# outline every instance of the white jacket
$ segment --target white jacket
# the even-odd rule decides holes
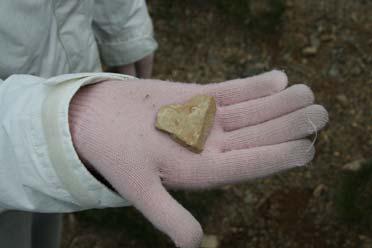
[[[69,129],[68,118],[68,108],[71,98],[80,87],[84,85],[107,79],[125,80],[132,77],[118,74],[102,73],[84,73],[80,74],[67,74],[48,79],[26,75],[15,75],[0,83],[0,210],[19,210],[43,212],[68,212],[94,208],[116,207],[130,205],[126,200],[110,190],[91,175],[79,159],[74,149]]]
[[[41,212],[68,212],[94,208],[112,207],[130,205],[127,201],[96,180],[85,168],[79,159],[73,147],[68,125],[67,113],[69,102],[75,92],[83,85],[110,78],[124,80],[129,77],[116,74],[99,73],[101,69],[100,58],[106,65],[111,66],[127,64],[138,60],[153,52],[158,45],[153,37],[152,25],[144,0],[2,0],[0,8],[0,210],[21,210]],[[69,74],[68,73],[96,72],[92,74]]]
[[[153,27],[144,0],[1,0],[0,9],[0,78],[4,79],[13,74],[30,74],[45,77],[49,77],[69,73],[92,72],[101,70],[99,55],[106,66],[114,66],[128,64],[138,60],[152,53],[156,49],[157,44],[153,37]]]

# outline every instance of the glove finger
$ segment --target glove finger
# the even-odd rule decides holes
[[[229,105],[234,104],[245,101],[255,99],[273,94],[282,90],[287,86],[288,80],[286,74],[282,72],[277,70],[272,70],[274,71],[264,73],[259,75],[247,78],[241,79],[237,79],[220,83],[210,84],[206,85],[203,93],[215,96],[218,105]]]
[[[153,54],[151,54],[147,56],[140,60],[135,63],[135,67],[136,73],[138,78],[146,79],[150,78],[152,74],[153,62],[154,57]]]
[[[298,166],[302,166],[312,160],[315,152],[312,143],[308,140],[298,140],[269,146],[263,146],[249,149],[237,150],[219,153],[210,153],[190,161],[188,165],[180,166],[174,171],[177,171],[175,175],[169,175],[164,181],[167,187],[192,189],[209,188],[238,183],[265,176]]]
[[[277,144],[292,140],[302,139],[323,128],[328,121],[328,114],[322,105],[312,105],[291,113],[269,121],[253,126],[247,127],[224,133],[224,137],[222,146],[222,150],[225,151],[241,149],[261,146]]]
[[[168,193],[162,185],[159,177],[155,178],[144,178],[136,183],[130,184],[128,179],[126,184],[116,188],[120,194],[121,194],[133,204],[152,224],[171,238],[178,247],[187,248],[196,248],[200,244],[203,234],[202,228],[196,219]]]
[[[232,105],[221,107],[219,111],[220,120],[223,128],[227,131],[238,129],[244,127],[258,124],[286,114],[314,103],[314,94],[308,86],[299,84],[290,87],[276,94],[250,101],[248,101]]]

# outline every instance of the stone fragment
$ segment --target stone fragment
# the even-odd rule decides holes
[[[162,106],[157,114],[156,127],[158,129],[169,133],[174,140],[194,152],[198,153],[202,152],[206,139],[213,124],[216,111],[216,105],[214,97],[203,95],[198,95],[193,97],[187,102],[184,104],[174,104]]]
[[[324,185],[324,184],[320,184],[314,189],[313,194],[313,196],[317,198],[318,198],[322,195],[328,190],[327,186]]]
[[[318,48],[314,46],[307,46],[309,47],[305,47],[302,51],[303,55],[308,56],[312,56],[316,54],[318,50]]]
[[[219,244],[217,236],[213,235],[204,235],[201,245],[201,248],[218,248]]]
[[[334,34],[324,34],[320,36],[320,40],[322,41],[329,42],[327,41],[332,41],[336,40],[336,38]]]
[[[340,94],[336,95],[336,97],[337,101],[341,103],[344,107],[347,107],[349,105],[348,98],[343,94]]]
[[[337,78],[340,76],[340,72],[337,65],[336,64],[332,64],[328,71],[328,74],[330,77]]]
[[[367,160],[361,159],[359,160],[353,161],[349,163],[348,163],[342,167],[342,170],[346,171],[355,172],[356,172],[362,169],[363,165],[362,167],[363,163]]]

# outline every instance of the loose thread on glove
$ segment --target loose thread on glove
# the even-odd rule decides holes
[[[315,132],[315,136],[313,140],[311,145],[307,151],[308,153],[314,145],[316,141],[318,136],[317,129],[315,125],[307,115],[307,118],[309,122],[313,128],[314,132]]]

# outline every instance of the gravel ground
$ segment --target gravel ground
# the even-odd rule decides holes
[[[291,84],[306,83],[313,89],[318,103],[326,107],[330,115],[330,122],[327,128],[318,135],[316,142],[317,158],[308,166],[237,186],[231,186],[216,190],[193,193],[178,192],[174,194],[200,221],[206,233],[216,237],[220,247],[338,247],[372,247],[372,230],[358,223],[350,224],[341,220],[337,214],[334,198],[343,173],[342,168],[346,163],[372,157],[372,1],[354,1],[338,0],[320,1],[285,1],[279,17],[266,14],[276,12],[277,7],[265,1],[250,5],[250,11],[255,11],[246,16],[240,12],[236,14],[218,1],[187,1],[176,4],[169,0],[149,1],[159,46],[156,56],[154,77],[166,80],[205,83],[216,82],[252,75],[275,68],[286,70]],[[131,208],[125,208],[66,215],[63,248],[78,247],[102,248],[123,247],[173,247],[168,238],[156,230],[136,211]],[[260,27],[260,20],[268,20],[266,26]]]

